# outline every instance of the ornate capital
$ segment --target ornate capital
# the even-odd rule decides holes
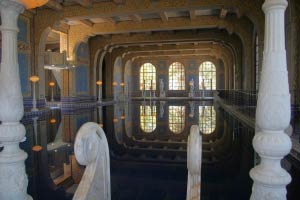
[[[13,10],[17,12],[17,13],[21,13],[23,12],[25,8],[23,4],[20,1],[16,0],[0,0],[0,3],[1,9],[9,10]]]
[[[265,0],[265,2],[262,7],[263,11],[265,12],[271,9],[286,9],[288,5],[288,4],[287,0]]]

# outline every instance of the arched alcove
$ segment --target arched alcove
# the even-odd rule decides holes
[[[119,98],[121,94],[121,88],[120,84],[122,81],[122,59],[120,56],[116,58],[114,62],[113,77],[113,92],[114,100],[120,100]]]
[[[124,76],[125,90],[125,94],[126,96],[130,96],[130,95],[132,88],[132,61],[130,60],[128,60],[125,65]]]

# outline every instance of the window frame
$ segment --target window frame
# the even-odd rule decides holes
[[[149,62],[145,62],[140,66],[139,73],[139,90],[141,91],[146,90],[144,91],[155,91],[157,87],[157,73],[156,66]],[[154,71],[146,72],[145,73],[144,69],[142,73],[142,68],[143,70],[145,66],[146,68],[148,64],[152,67],[153,67]],[[150,77],[154,78],[155,79],[146,78],[145,80],[145,77]],[[147,75],[145,76],[145,74],[153,74],[151,75]],[[152,81],[152,89],[151,86],[151,79]],[[141,76],[143,73],[143,77]],[[145,86],[145,89],[144,88]]]
[[[185,84],[186,78],[186,72],[185,67],[181,62],[175,61],[176,62],[172,62],[169,66],[168,71],[168,90],[171,91],[185,91],[186,89],[186,82]],[[181,64],[178,66],[182,67],[182,69],[180,73],[182,74],[183,78],[183,80],[177,82],[181,83],[179,85],[180,89],[174,89],[174,80],[176,79],[172,79],[170,78],[174,76],[170,76],[171,72],[170,73],[171,68],[175,67],[177,67],[173,65],[178,63],[179,64]],[[173,74],[177,74],[178,72],[178,71],[173,72],[175,70],[172,70],[172,75]]]
[[[217,70],[216,65],[212,62],[208,60],[203,62],[199,65],[198,72],[199,86],[199,90],[216,90],[217,88]],[[207,63],[214,67],[214,70],[209,70],[203,69]],[[206,77],[202,75],[206,73],[209,73],[210,75],[210,79],[204,79],[203,78],[200,80],[201,76],[205,78]],[[201,80],[204,80],[204,83],[205,88],[202,87],[202,82]],[[205,80],[208,80],[209,82],[209,84],[208,85],[206,81],[205,83]],[[215,76],[215,81],[213,78],[213,72]],[[211,86],[208,89],[207,85]]]

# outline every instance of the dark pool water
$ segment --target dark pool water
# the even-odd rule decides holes
[[[210,101],[137,101],[129,103],[124,103],[84,110],[79,110],[66,112],[58,110],[53,110],[46,115],[33,118],[24,118],[23,122],[27,131],[27,141],[20,145],[29,154],[25,164],[29,178],[29,192],[35,200],[64,200],[71,199],[84,171],[84,167],[78,165],[73,152],[73,144],[78,130],[83,123],[91,121],[97,123],[104,128],[109,144],[111,168],[111,184],[112,200],[182,200],[186,198],[186,186],[187,179],[186,156],[187,139],[191,126],[196,124],[200,126],[203,139],[203,158],[201,184],[201,199],[208,200],[220,199],[240,200],[250,198],[252,181],[248,175],[249,171],[254,165],[257,160],[251,144],[254,132],[251,128],[245,126]],[[32,146],[41,146],[42,150],[34,151]],[[299,173],[295,169],[294,173],[297,177]],[[290,190],[295,190],[293,185]],[[289,199],[293,199],[292,195]]]

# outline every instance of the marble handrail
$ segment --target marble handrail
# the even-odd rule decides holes
[[[188,138],[187,155],[188,180],[187,189],[187,196],[186,200],[200,200],[201,180],[201,174],[202,152],[202,137],[200,134],[199,126],[195,125],[193,125],[190,130],[190,134]]]
[[[102,128],[97,124],[93,122],[88,122],[83,125],[79,130],[76,137],[74,150],[75,152],[75,156],[79,164],[86,165],[86,168],[80,183],[74,195],[73,200],[111,200],[110,170],[109,152],[107,140],[104,132]]]

